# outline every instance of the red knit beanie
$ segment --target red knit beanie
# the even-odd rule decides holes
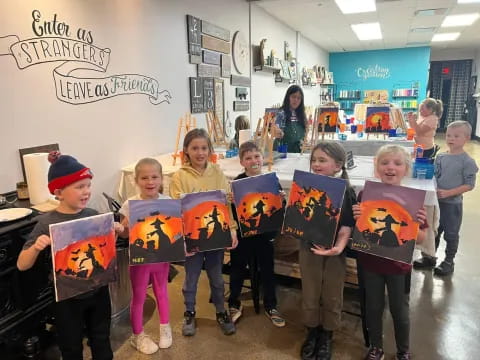
[[[93,175],[89,168],[86,167],[80,163],[74,158],[68,155],[62,155],[58,152],[50,152],[48,159],[51,163],[48,174],[48,186],[51,193],[54,194],[55,190],[62,189],[75,182],[88,178],[93,178]]]

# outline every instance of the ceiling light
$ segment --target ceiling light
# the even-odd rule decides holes
[[[434,27],[416,27],[418,28],[414,28],[410,29],[410,32],[417,33],[425,33],[434,32],[436,28]]]
[[[480,0],[457,0],[457,3],[460,4],[465,4],[476,3],[480,3]]]
[[[443,33],[435,34],[432,39],[432,42],[449,41],[453,41],[455,40],[459,37],[460,33],[461,32],[456,32],[454,33]]]
[[[364,0],[360,1],[356,0],[335,0],[337,5],[343,14],[350,14],[357,13],[372,12],[376,10],[375,0]]]
[[[447,8],[438,8],[434,9],[424,9],[415,11],[415,16],[431,16],[442,15],[446,13]]]
[[[441,27],[449,27],[468,26],[473,24],[479,17],[479,13],[469,13],[471,14],[451,15],[447,16],[441,25]]]
[[[357,36],[359,40],[367,40],[382,39],[382,35],[380,25],[378,22],[374,23],[352,24],[351,27]]]

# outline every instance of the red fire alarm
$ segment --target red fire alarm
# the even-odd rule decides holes
[[[442,69],[442,74],[445,74],[446,75],[450,73],[450,67],[445,67],[443,68]]]

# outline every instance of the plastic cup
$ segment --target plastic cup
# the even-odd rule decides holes
[[[415,130],[413,128],[409,128],[408,130],[407,128],[407,140],[413,140],[415,134]]]
[[[351,125],[350,128],[352,134],[355,134],[357,131],[357,125]]]
[[[344,132],[346,129],[346,124],[342,123],[340,125],[340,132]]]

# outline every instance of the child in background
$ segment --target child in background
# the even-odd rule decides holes
[[[343,291],[346,272],[346,260],[344,251],[355,223],[353,217],[352,206],[356,201],[356,196],[352,187],[348,184],[345,192],[336,235],[336,240],[334,246],[328,249],[303,241],[299,251],[299,259],[302,282],[303,311],[304,323],[309,331],[301,349],[301,359],[324,360],[331,359],[332,353],[332,340],[333,332],[341,326],[341,314],[343,303]],[[313,173],[333,177],[341,172],[340,177],[348,181],[348,176],[345,168],[346,156],[344,149],[339,143],[325,141],[317,144],[312,151],[310,159],[310,166]]]
[[[49,235],[49,225],[93,216],[99,213],[94,210],[86,207],[91,195],[91,180],[93,176],[90,169],[81,164],[73,157],[56,152],[49,155],[49,161],[52,162],[48,174],[48,186],[51,193],[55,195],[60,202],[56,209],[37,217],[38,221],[23,248],[17,260],[17,266],[20,271],[29,270],[34,264],[41,253],[52,244]],[[55,320],[59,346],[63,359],[83,359],[83,345],[84,327],[88,338],[93,360],[99,360],[114,359],[110,343],[110,328],[111,308],[109,291],[108,286],[103,286],[89,292],[55,303]],[[119,224],[115,222],[115,230],[120,233],[124,228]],[[50,256],[48,251],[46,256]]]
[[[231,141],[229,146],[232,150],[233,149],[239,148],[239,131],[242,130],[250,129],[250,124],[248,118],[244,115],[239,115],[235,120],[234,129],[235,127],[235,133],[234,137]]]
[[[380,360],[384,358],[383,343],[383,319],[385,292],[385,285],[388,291],[389,308],[393,319],[397,349],[396,360],[411,360],[409,349],[409,332],[410,328],[409,317],[409,283],[411,271],[411,265],[406,264],[383,258],[359,252],[357,260],[362,268],[366,295],[366,320],[371,346],[364,360]],[[404,147],[396,145],[385,145],[378,150],[375,160],[375,172],[383,184],[401,185],[401,181],[409,172],[411,168],[411,156]],[[426,234],[426,211],[422,207],[415,216],[420,224],[417,241],[422,243]],[[353,205],[353,212],[356,220],[362,213],[361,205]],[[357,198],[361,202],[361,192]]]
[[[184,194],[212,190],[223,190],[228,193],[230,189],[226,178],[218,165],[208,162],[209,157],[213,152],[213,147],[207,132],[203,129],[193,129],[186,134],[183,145],[184,164],[178,171],[173,174],[170,186],[170,195],[177,200]],[[193,336],[196,332],[195,309],[196,297],[198,281],[204,261],[210,285],[212,300],[216,309],[216,319],[224,334],[230,335],[235,333],[235,327],[224,305],[224,281],[222,275],[222,270],[224,255],[224,249],[188,254],[185,263],[185,281],[182,289],[186,308],[182,331],[183,336]],[[231,230],[232,240],[232,248],[237,247],[236,226],[232,216]]]
[[[439,266],[435,268],[434,274],[440,276],[451,275],[454,271],[454,258],[458,249],[459,239],[459,233],[462,221],[463,205],[463,193],[470,191],[475,187],[476,175],[478,168],[474,160],[464,151],[464,146],[470,138],[472,129],[470,124],[465,121],[454,121],[448,125],[446,133],[446,142],[449,149],[447,152],[438,154],[435,160],[435,175],[437,183],[437,193],[440,209],[440,223],[437,236],[435,240],[436,249],[438,248],[442,232],[446,243],[445,259]],[[415,269],[430,269],[436,266],[436,258],[423,254],[422,258],[414,262]]]
[[[426,98],[421,102],[419,109],[419,116],[410,111],[407,116],[410,127],[415,130],[415,143],[423,146],[423,157],[430,158],[434,156],[435,150],[434,138],[438,124],[443,112],[443,105],[442,101],[431,98]]]
[[[263,302],[265,313],[276,327],[281,327],[285,326],[285,322],[276,308],[277,303],[275,291],[274,266],[274,255],[273,242],[276,232],[266,233],[244,238],[242,238],[238,230],[237,235],[239,241],[236,249],[230,252],[231,267],[230,272],[230,296],[228,300],[230,314],[234,323],[241,317],[243,308],[239,299],[240,296],[248,261],[252,256],[256,255],[260,268],[263,293]],[[240,164],[244,167],[245,171],[237,176],[235,180],[246,178],[250,176],[260,175],[262,173],[263,157],[257,145],[252,141],[247,141],[240,146],[239,152]],[[236,221],[238,221],[237,215],[234,209],[233,213]]]
[[[155,263],[157,264],[129,265],[129,271],[132,290],[132,297],[130,309],[130,315],[133,333],[129,343],[140,352],[146,354],[154,354],[159,348],[163,349],[168,348],[172,345],[172,334],[169,322],[169,305],[167,284],[168,280],[169,267],[169,263]],[[128,237],[129,215],[129,200],[139,200],[170,199],[170,197],[161,194],[163,178],[161,165],[157,160],[150,158],[144,158],[137,162],[135,169],[135,182],[141,192],[125,201],[120,210],[122,224],[125,229],[122,236]],[[143,330],[143,312],[147,289],[151,281],[156,300],[160,323],[160,338],[158,346]]]

